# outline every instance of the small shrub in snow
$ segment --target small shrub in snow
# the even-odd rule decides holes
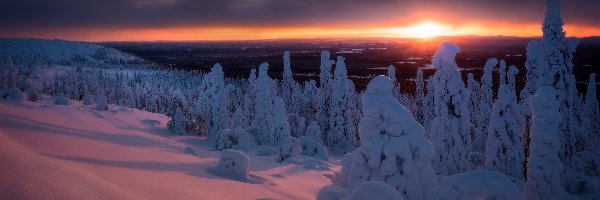
[[[257,147],[255,155],[258,156],[268,156],[273,155],[277,153],[277,150],[275,148],[268,145],[261,145]]]
[[[328,158],[328,152],[326,148],[316,141],[310,138],[303,136],[299,138],[298,139],[302,150],[301,154],[314,157],[325,160],[329,159]]]
[[[291,158],[296,158],[298,155],[302,150],[300,146],[297,138],[291,137],[286,137],[279,146],[278,149],[278,156],[277,161],[282,162],[287,160]]]
[[[403,200],[404,198],[394,188],[387,184],[379,181],[366,181],[361,184],[349,195],[348,200],[367,200],[365,199],[374,200]]]
[[[177,107],[175,114],[170,121],[169,121],[167,125],[168,129],[169,129],[175,132],[176,135],[182,135],[186,133],[185,129],[186,127],[186,120],[181,108]]]
[[[499,172],[493,171],[488,171],[476,170],[450,176],[445,179],[436,190],[427,196],[427,200],[448,199],[502,199],[507,200],[522,199],[523,191],[512,182],[510,178]]]
[[[240,127],[233,129],[223,129],[216,135],[215,140],[215,150],[232,149],[236,149],[240,150],[247,151],[251,149],[256,146],[254,137],[250,134]]]
[[[23,96],[21,92],[18,89],[11,87],[10,88],[0,89],[0,96],[2,99],[6,99],[13,102],[19,102],[23,100]]]
[[[56,105],[68,105],[70,104],[70,100],[67,98],[63,96],[55,96],[51,99],[53,99],[53,104]]]
[[[217,166],[213,168],[213,172],[217,175],[230,179],[243,181],[248,179],[249,175],[249,158],[241,151],[227,149],[222,151],[221,150],[220,160]]]

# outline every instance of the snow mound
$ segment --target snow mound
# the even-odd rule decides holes
[[[393,86],[390,79],[386,76],[382,75],[379,75],[370,81],[367,87],[367,91],[369,91],[371,93],[387,93],[391,94]]]
[[[309,138],[305,136],[300,136],[302,137],[298,138],[302,151],[301,154],[314,157],[325,160],[329,159],[328,158],[328,152],[326,148],[322,145],[313,139]]]
[[[197,154],[195,150],[195,149],[190,146],[187,146],[184,150],[185,153],[196,156]]]
[[[222,151],[221,150],[220,158],[221,158],[217,166],[213,170],[214,173],[225,178],[242,181],[248,180],[249,176],[249,159],[246,154],[241,151],[227,149]]]
[[[493,171],[476,170],[453,175],[446,178],[435,191],[427,196],[427,200],[448,199],[507,199],[505,200],[519,199],[523,199],[523,190],[515,185],[508,177],[501,173]]]
[[[403,198],[394,188],[387,184],[379,181],[366,181],[359,185],[349,196],[348,200],[363,200],[367,199],[372,200],[403,200]]]

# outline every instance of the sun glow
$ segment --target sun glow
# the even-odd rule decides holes
[[[450,31],[450,27],[447,25],[445,25],[433,22],[422,22],[420,23],[412,26],[408,28],[411,36],[419,38],[428,38],[446,35]]]

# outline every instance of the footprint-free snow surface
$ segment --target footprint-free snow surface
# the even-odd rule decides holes
[[[0,199],[314,199],[321,188],[331,184],[330,178],[339,168],[335,158],[323,163],[325,169],[314,170],[308,169],[302,163],[314,163],[314,158],[302,157],[298,159],[300,164],[284,164],[276,162],[276,156],[255,156],[253,152],[247,153],[250,160],[250,175],[247,181],[230,180],[210,173],[210,169],[217,165],[220,155],[218,151],[213,151],[204,138],[189,136],[174,136],[165,128],[169,118],[163,115],[114,106],[107,111],[99,111],[75,101],[68,105],[50,105],[49,98],[41,102],[15,102],[0,101]]]

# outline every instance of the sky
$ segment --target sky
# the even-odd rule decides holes
[[[335,37],[367,37],[420,38],[438,36],[475,35],[540,36],[545,7],[545,0],[0,0],[0,37],[29,37],[92,41],[134,41],[175,40],[247,40],[289,38]],[[562,14],[567,35],[580,37],[600,35],[600,0],[562,0]]]

